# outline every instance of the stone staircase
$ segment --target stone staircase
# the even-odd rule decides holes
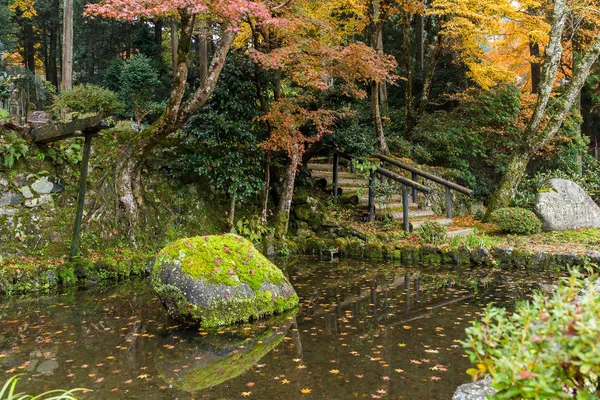
[[[420,204],[413,202],[409,202],[409,219],[412,231],[416,230],[427,221],[435,221],[448,228],[448,237],[466,236],[473,232],[472,228],[462,228],[453,226],[453,220],[442,216],[437,216],[434,212],[427,208],[420,208]],[[340,165],[338,172],[338,188],[342,188],[342,196],[354,195],[358,196],[358,203],[357,208],[364,211],[364,216],[366,216],[368,208],[368,190],[369,180],[353,173],[346,168]],[[390,218],[399,225],[402,225],[404,220],[403,213],[402,194],[393,194],[388,198],[386,203],[382,204],[378,204],[376,198],[376,219],[383,220],[385,217]],[[331,188],[333,181],[333,164],[327,162],[327,158],[317,158],[308,164],[308,168],[311,172],[311,176],[315,179],[326,180],[326,187]]]

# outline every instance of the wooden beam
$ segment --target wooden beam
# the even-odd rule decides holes
[[[49,143],[66,139],[77,136],[84,136],[83,132],[97,132],[108,127],[103,121],[101,116],[97,115],[94,115],[89,117],[65,123],[54,123],[31,129],[29,135],[32,139],[34,143],[39,144]]]

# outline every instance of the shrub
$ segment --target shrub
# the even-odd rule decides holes
[[[417,236],[425,243],[436,245],[442,244],[446,241],[448,237],[447,232],[447,227],[443,226],[438,222],[434,221],[427,221],[421,225],[421,226],[415,233],[416,237]]]
[[[97,86],[89,84],[83,84],[69,90],[65,90],[55,96],[51,108],[54,119],[62,120],[76,118],[81,115],[90,114],[99,114],[103,116],[108,116],[116,112],[120,106],[115,93],[107,89]]]
[[[598,283],[593,290],[589,290],[589,284],[579,272],[572,272],[570,277],[564,278],[553,293],[539,292],[535,293],[532,301],[518,304],[514,313],[510,314],[504,309],[488,306],[481,320],[466,330],[467,338],[463,344],[470,359],[477,367],[466,371],[476,379],[488,374],[492,376],[493,387],[499,391],[494,397],[500,399],[530,398],[541,399],[554,399],[565,398],[588,399],[597,398],[600,372],[600,352],[597,347],[597,341],[600,336],[600,297],[596,291]]]
[[[152,101],[156,88],[159,83],[158,74],[156,70],[152,65],[152,59],[141,54],[136,54],[125,62],[120,72],[119,81],[120,85],[119,92],[119,96],[123,103],[128,115],[134,117],[137,124],[141,126],[143,119],[150,113],[159,108],[158,104]]]
[[[17,135],[15,132],[11,131],[0,137],[0,158],[4,167],[11,168],[14,166],[15,162],[29,153],[29,146],[26,140]]]
[[[0,109],[0,120],[1,120],[5,121],[10,119],[10,114],[8,110],[4,109]]]
[[[516,208],[505,208],[494,211],[491,216],[491,221],[497,224],[498,226],[503,232],[508,233],[530,235],[541,232],[542,224],[541,222],[533,212],[529,210],[515,207]]]

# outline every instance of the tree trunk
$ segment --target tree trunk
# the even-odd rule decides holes
[[[372,81],[371,86],[371,100],[372,114],[374,126],[374,130],[375,134],[378,144],[379,151],[384,155],[388,153],[388,149],[382,121],[381,113],[379,96],[380,92],[378,83]]]
[[[379,85],[379,100],[381,108],[382,115],[388,115],[389,111],[388,98],[388,90],[386,82],[380,82]],[[377,47],[378,51],[382,56],[384,53],[383,30],[384,29],[380,29],[378,34],[377,43]]]
[[[487,220],[492,212],[509,204],[518,184],[521,180],[530,157],[542,148],[550,143],[562,125],[563,121],[572,108],[590,72],[592,66],[600,56],[600,36],[588,49],[586,53],[576,65],[571,79],[564,87],[561,95],[553,98],[550,114],[547,109],[562,54],[561,40],[566,16],[565,0],[556,0],[554,4],[554,14],[549,43],[546,48],[546,52],[542,78],[540,83],[538,99],[532,116],[524,132],[526,142],[519,155],[514,154],[507,171],[493,195],[484,219]],[[543,127],[541,125],[543,121],[547,121]]]
[[[57,90],[59,89],[58,70],[57,65],[58,45],[58,41],[59,27],[57,18],[53,18],[50,24],[49,52],[48,69],[48,74],[47,78],[54,86]],[[59,8],[59,4],[58,0],[53,0],[53,8],[58,14]]]
[[[374,132],[378,143],[379,151],[383,154],[387,154],[388,150],[381,113],[381,90],[379,82],[371,82],[371,101],[372,115],[374,127]],[[378,0],[372,0],[372,29],[370,43],[372,48],[378,53],[382,51],[380,47],[382,40],[380,42],[380,37],[383,27],[383,21],[380,19],[381,13]]]
[[[173,75],[175,76],[177,72],[178,58],[178,50],[179,42],[177,30],[177,23],[175,20],[171,20],[170,25],[171,23],[171,39],[172,61],[172,67]]]
[[[214,90],[231,46],[236,35],[234,30],[226,30],[212,60],[207,79],[189,98],[186,102],[182,104],[183,97],[187,81],[188,66],[194,22],[194,17],[182,13],[181,22],[181,36],[179,41],[176,73],[173,78],[170,95],[165,111],[155,122],[135,137],[122,151],[117,161],[115,169],[115,181],[116,189],[120,202],[124,209],[126,217],[132,227],[138,225],[140,221],[140,209],[143,205],[141,178],[141,168],[144,160],[156,146],[188,120],[198,109],[204,105]]]
[[[159,18],[158,17],[155,21],[154,30],[154,40],[156,45],[158,46],[162,46],[163,23],[163,20]]]
[[[296,151],[289,157],[286,171],[284,179],[282,195],[281,195],[275,230],[275,234],[277,238],[282,238],[286,235],[288,230],[290,213],[293,196],[295,182],[296,172],[300,161],[300,157],[298,153],[299,149],[299,144],[294,145]]]
[[[208,29],[204,23],[200,29],[199,40],[199,77],[201,85],[205,81],[208,75]]]
[[[261,218],[261,222],[265,225],[267,224],[268,214],[268,207],[270,190],[271,172],[271,155],[269,151],[267,154],[267,159],[265,165],[265,181],[262,200]]]
[[[413,111],[413,69],[410,51],[410,31],[412,18],[412,14],[405,12],[404,13],[401,18],[402,22],[402,30],[403,34],[401,50],[406,74],[405,76],[406,80],[405,85],[405,132],[411,132],[415,124],[415,119]]]
[[[487,221],[492,212],[498,209],[508,207],[515,194],[517,188],[520,183],[525,172],[528,163],[532,155],[532,153],[521,151],[515,151],[511,158],[501,181],[491,198],[488,207],[484,220]]]
[[[417,14],[415,18],[416,18],[415,34],[415,52],[416,68],[416,72],[419,76],[423,73],[424,67],[424,16],[421,14]]]
[[[531,64],[531,82],[532,86],[531,91],[532,94],[536,94],[538,93],[541,76],[541,64],[538,62],[532,60],[530,64]],[[530,42],[529,46],[530,50],[530,56],[539,59],[540,55],[540,48],[538,43]]]
[[[443,38],[441,34],[438,34],[437,42],[434,49],[429,61],[427,70],[424,77],[423,87],[419,103],[418,109],[416,113],[416,119],[423,115],[428,104],[431,91],[433,84],[433,80],[438,61],[441,55],[443,46]]]
[[[230,227],[232,227],[234,226],[235,218],[236,200],[234,196],[232,196],[231,199],[229,215],[229,219],[228,220]]]
[[[61,89],[64,90],[72,89],[73,85],[73,0],[64,0],[63,7],[63,40],[62,49],[63,53],[62,60],[62,74]]]
[[[34,32],[33,28],[32,21],[28,19],[29,20],[24,21],[23,27],[24,39],[24,63],[27,69],[34,73],[35,73],[35,49],[34,47],[35,43]]]

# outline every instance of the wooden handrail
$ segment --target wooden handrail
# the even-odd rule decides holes
[[[418,169],[407,164],[397,160],[381,154],[378,154],[377,157],[382,161],[386,162],[403,169],[427,179],[433,181],[442,185],[452,190],[459,192],[468,196],[472,196],[473,194],[472,190],[427,172]]]
[[[409,179],[404,177],[389,170],[385,169],[381,167],[377,167],[375,171],[377,173],[400,183],[424,193],[429,194],[433,192],[431,188]],[[353,157],[345,154],[340,154],[341,157],[345,158],[350,161],[352,161]]]
[[[377,173],[400,183],[407,186],[417,190],[426,194],[430,194],[433,190],[428,187],[406,178],[389,170],[379,167],[377,167],[375,171]]]

